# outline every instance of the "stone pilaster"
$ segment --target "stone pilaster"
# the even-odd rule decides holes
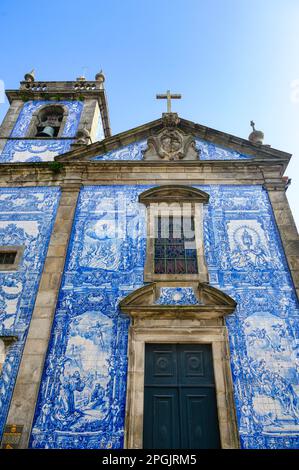
[[[95,142],[96,138],[96,133],[98,125],[98,120],[101,119],[99,107],[97,100],[85,100],[80,120],[80,129],[84,128],[87,129],[90,134],[91,142]]]
[[[277,188],[266,187],[271,202],[275,218],[280,234],[286,257],[298,297],[299,297],[299,238],[297,229],[289,205],[284,188]]]
[[[7,139],[10,135],[13,128],[22,109],[24,105],[24,103],[20,98],[19,100],[15,100],[10,106],[0,128],[0,155],[7,141]]]
[[[65,185],[62,189],[62,193],[50,242],[39,287],[28,333],[10,407],[6,424],[23,426],[19,448],[27,448],[31,430],[39,388],[56,306],[57,299],[64,267],[68,243],[73,223],[74,214],[79,193],[80,185],[77,183]]]

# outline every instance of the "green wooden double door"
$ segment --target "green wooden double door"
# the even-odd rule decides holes
[[[191,449],[220,448],[220,441],[213,366],[211,345],[207,344],[145,344],[145,378],[143,448],[162,449]]]

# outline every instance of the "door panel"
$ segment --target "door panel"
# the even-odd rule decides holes
[[[147,387],[145,395],[144,435],[144,448],[165,449],[172,449],[180,447],[180,430],[178,400],[178,392],[176,388],[167,389],[166,387],[161,388],[151,388]]]
[[[171,449],[180,448],[198,449],[209,448],[220,448],[220,442],[215,387],[211,346],[207,344],[145,344],[145,381],[144,404],[144,448],[160,449],[167,448]]]
[[[213,388],[203,387],[205,388],[182,388],[180,391],[181,427],[184,431],[181,436],[181,444],[182,448],[195,449],[203,449],[220,448],[220,444],[217,412],[215,392]]]
[[[176,385],[177,381],[177,364],[176,345],[172,344],[146,344],[145,369],[145,385],[157,385],[159,386],[164,385]]]
[[[214,385],[214,378],[212,356],[211,346],[207,344],[197,345],[178,344],[177,347],[177,352],[179,364],[178,370],[179,378],[179,383],[183,385],[189,385],[193,384],[198,386],[201,385]]]

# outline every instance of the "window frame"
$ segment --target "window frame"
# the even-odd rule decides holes
[[[209,194],[195,188],[181,185],[166,185],[150,189],[139,195],[139,202],[145,204],[147,209],[146,213],[147,223],[146,259],[144,271],[144,282],[167,281],[195,281],[208,282],[208,272],[204,256],[203,235],[203,205],[209,201]],[[153,235],[155,234],[155,220],[158,215],[165,216],[180,216],[185,213],[187,208],[187,215],[194,216],[195,238],[195,242],[197,257],[197,262],[198,272],[195,274],[161,274],[155,273],[155,239]]]

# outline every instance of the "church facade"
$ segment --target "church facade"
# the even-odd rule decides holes
[[[286,197],[288,179],[283,175],[292,155],[263,144],[263,134],[254,128],[247,140],[185,120],[168,108],[161,118],[117,135],[111,135],[103,73],[98,73],[93,82],[80,77],[73,82],[39,82],[32,72],[26,75],[18,90],[7,90],[10,107],[0,129],[0,429],[2,448],[77,448],[81,449],[148,448],[237,448],[256,449],[299,448],[298,235]]]

